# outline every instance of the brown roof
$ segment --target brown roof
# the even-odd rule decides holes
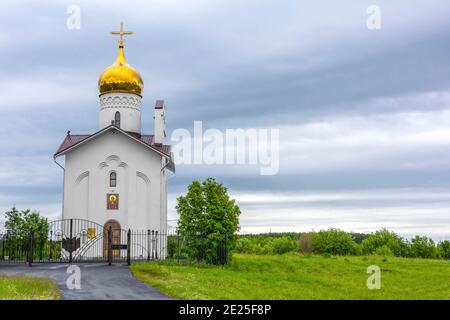
[[[139,140],[145,144],[169,157],[170,157],[171,147],[170,145],[154,144],[154,135],[141,135],[136,133],[126,132],[128,134],[132,136],[136,139]],[[86,139],[97,134],[97,133],[89,135],[83,134],[85,135],[75,134],[67,134],[64,140],[56,152],[55,156],[68,149],[76,145]]]
[[[164,100],[156,100],[155,109],[162,109],[164,106]]]
[[[67,134],[65,138],[58,149],[55,154],[58,154],[63,151],[77,144],[87,138],[91,136],[92,135],[81,135]]]

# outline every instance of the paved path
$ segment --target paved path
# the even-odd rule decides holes
[[[0,265],[0,274],[11,274],[49,277],[55,280],[61,291],[62,299],[71,300],[116,300],[120,299],[127,300],[154,300],[171,299],[171,298],[133,277],[128,266],[119,264],[109,266],[105,264],[79,264],[81,272],[81,290],[70,290],[67,288],[66,281],[71,274],[66,273],[69,264],[35,264],[31,268],[26,265]]]

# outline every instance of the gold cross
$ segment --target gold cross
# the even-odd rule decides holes
[[[134,32],[124,31],[123,28],[123,22],[121,22],[120,25],[120,31],[116,31],[110,32],[110,34],[115,35],[119,35],[119,46],[123,46],[123,36],[126,35],[132,35],[133,33]]]

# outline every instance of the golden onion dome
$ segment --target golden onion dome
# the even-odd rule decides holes
[[[127,63],[124,54],[123,43],[122,40],[119,44],[119,52],[116,61],[102,72],[99,78],[98,85],[100,95],[105,93],[116,92],[134,93],[135,94],[141,95],[143,88],[143,81],[138,71]]]

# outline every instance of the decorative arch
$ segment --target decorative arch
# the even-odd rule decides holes
[[[129,166],[124,162],[120,162],[119,167],[126,168]]]
[[[150,184],[150,180],[144,173],[137,171],[136,174],[136,176],[140,178],[146,182],[146,184]]]
[[[89,171],[84,171],[86,172],[81,173],[77,178],[75,182],[77,185],[80,184],[83,179],[89,176]]]
[[[121,229],[121,225],[120,224],[117,220],[113,219],[110,219],[106,221],[104,225],[104,228],[108,229],[110,225],[111,226],[113,227],[115,226],[119,229]],[[108,228],[105,227],[109,226],[108,227]]]
[[[111,162],[114,161],[118,163],[118,167],[127,168],[128,166],[128,164],[122,161],[120,157],[116,155],[110,155],[103,161],[99,163],[98,168],[101,169],[108,167],[109,167]]]
[[[106,158],[106,162],[108,163],[112,161],[116,161],[120,163],[121,161],[120,162],[120,157],[116,155],[111,155]]]
[[[106,162],[101,162],[98,166],[99,169],[101,169],[109,166],[108,165]]]

